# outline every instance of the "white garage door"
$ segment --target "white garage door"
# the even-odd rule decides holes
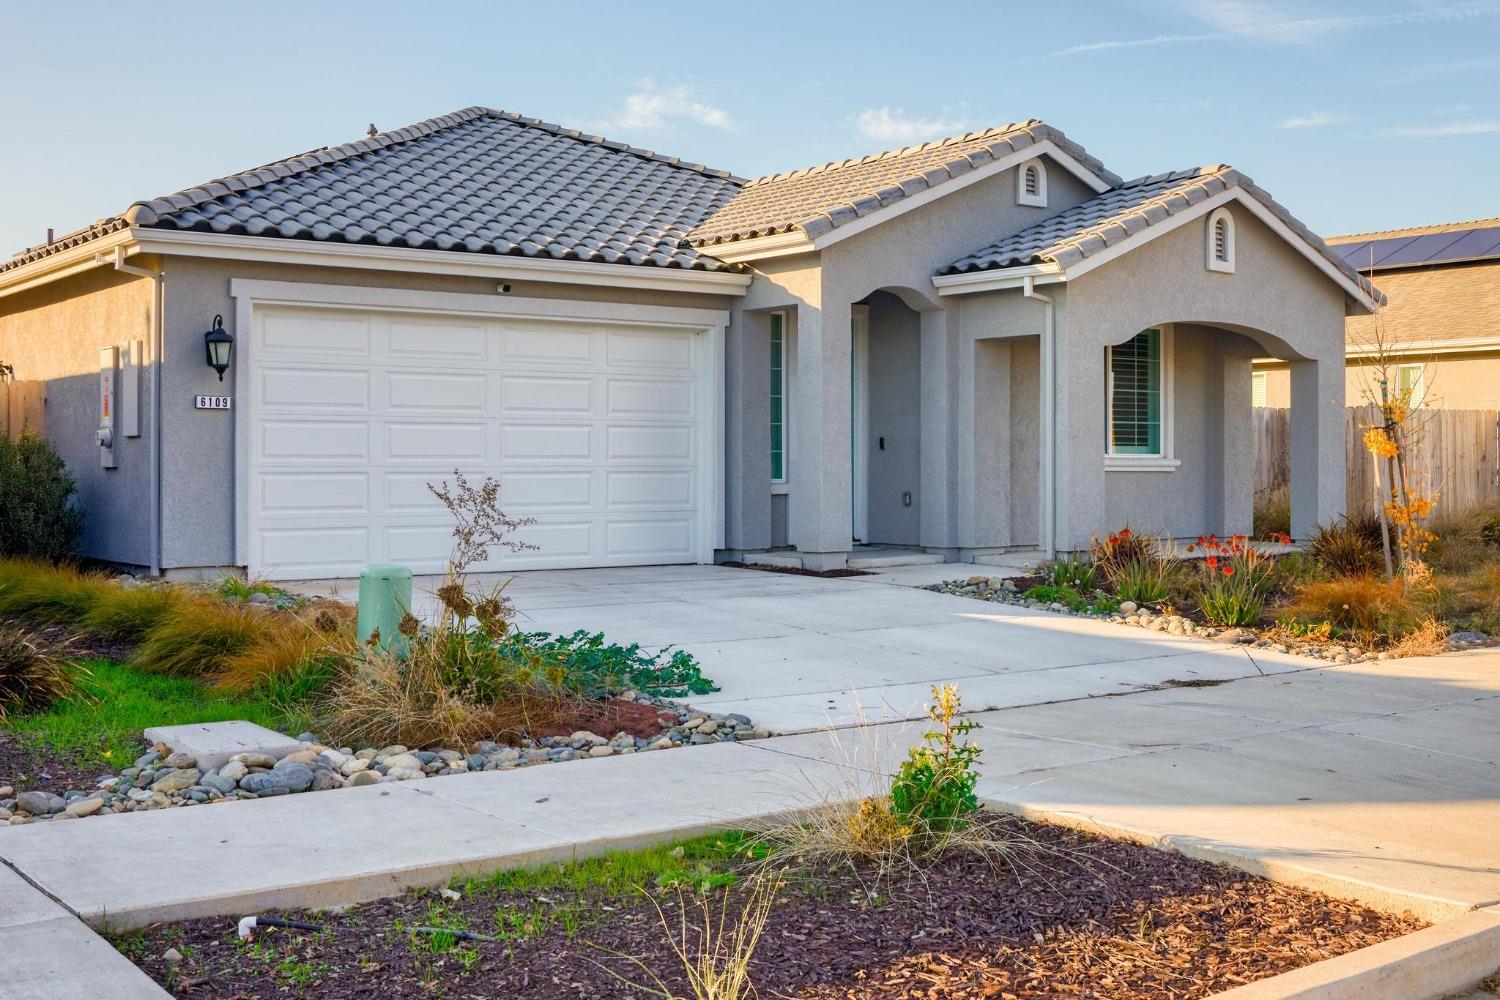
[[[549,568],[698,562],[710,558],[702,516],[708,460],[701,381],[708,350],[703,336],[692,331],[624,325],[257,306],[249,362],[248,560],[253,574],[282,579],[354,575],[369,562],[396,562],[420,572],[440,572],[450,551],[452,519],[426,488],[460,470],[474,481],[491,474],[502,482],[502,506],[511,516],[532,515],[538,522],[517,535],[537,550],[498,554],[485,569]]]

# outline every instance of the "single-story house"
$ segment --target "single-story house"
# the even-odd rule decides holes
[[[1348,318],[1346,396],[1351,406],[1378,397],[1381,374],[1377,357],[1385,356],[1387,390],[1410,389],[1417,405],[1458,409],[1500,409],[1500,217],[1480,220],[1324,238],[1331,248],[1353,267],[1377,281],[1388,300],[1376,315],[1353,315]],[[1290,391],[1286,365],[1272,359],[1257,359],[1252,387],[1255,406],[1287,407]]]
[[[46,387],[45,429],[76,474],[87,515],[84,555],[180,576],[238,567],[268,578],[347,576],[383,560],[434,572],[449,552],[450,519],[426,488],[455,470],[500,478],[507,512],[537,518],[523,536],[537,548],[497,559],[506,569],[709,562],[783,550],[811,570],[843,566],[856,545],[905,546],[947,561],[971,561],[1009,550],[1069,551],[1122,524],[1184,538],[1251,527],[1251,359],[1284,358],[1291,372],[1293,526],[1300,535],[1344,509],[1344,318],[1371,312],[1379,294],[1354,269],[1241,172],[1223,165],[1123,180],[1057,129],[1035,120],[753,180],[502,111],[477,107],[277,162],[131,207],[0,264],[0,357]]]

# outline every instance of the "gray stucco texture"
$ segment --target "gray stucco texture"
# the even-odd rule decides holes
[[[940,273],[949,274],[1050,263],[1067,268],[1232,187],[1241,188],[1321,254],[1340,271],[1378,300],[1379,294],[1365,278],[1249,178],[1226,164],[1142,177],[1126,183],[951,263]]]

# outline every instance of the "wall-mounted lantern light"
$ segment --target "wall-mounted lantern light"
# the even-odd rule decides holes
[[[233,349],[233,336],[223,328],[222,315],[215,315],[212,330],[204,334],[207,360],[207,364],[217,372],[219,381],[223,381],[224,373],[229,367]]]

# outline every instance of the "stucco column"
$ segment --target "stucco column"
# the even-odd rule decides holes
[[[726,504],[725,545],[729,550],[750,551],[765,549],[771,546],[771,477],[769,383],[770,313],[736,311],[725,334],[725,488]]]
[[[1343,358],[1326,361],[1290,361],[1290,455],[1291,525],[1293,537],[1299,540],[1309,538],[1318,524],[1327,524],[1344,512],[1346,483],[1345,424],[1345,376]]]
[[[1219,391],[1221,402],[1216,415],[1221,449],[1219,456],[1217,529],[1222,535],[1249,534],[1253,527],[1254,460],[1254,431],[1252,397],[1251,359],[1247,357],[1221,353],[1220,360]]]
[[[949,308],[920,312],[921,359],[920,384],[920,481],[921,485],[920,544],[928,549],[949,549],[957,545],[954,527],[954,475],[955,441],[964,439],[956,426],[954,400],[956,385],[958,324]]]
[[[818,570],[844,567],[852,542],[851,465],[851,311],[848,302],[825,303],[821,309],[803,305],[798,308],[798,352],[791,420],[795,423],[796,467],[792,510],[795,542],[806,568]]]
[[[1105,497],[1106,414],[1105,355],[1103,344],[1071,331],[1061,302],[1057,311],[1056,375],[1057,381],[1056,420],[1056,542],[1059,552],[1086,550],[1092,535],[1119,527],[1108,524]],[[1040,444],[1045,450],[1049,443],[1044,439]]]

